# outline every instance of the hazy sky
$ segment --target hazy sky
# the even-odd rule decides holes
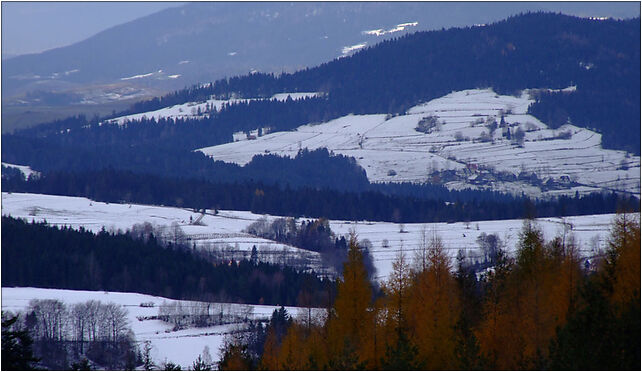
[[[2,52],[3,56],[38,52],[75,43],[106,29],[156,12],[170,7],[181,6],[184,2],[55,2],[51,1],[33,2],[12,2],[2,1]]]
[[[83,40],[103,30],[167,8],[185,4],[176,2],[14,2],[2,1],[2,57],[20,54],[33,53],[67,45]],[[640,2],[523,2],[518,4],[526,10],[536,10],[540,9],[581,16],[611,16],[619,18],[639,17],[640,13]],[[501,7],[501,1],[494,5]],[[444,3],[445,8],[449,5]]]

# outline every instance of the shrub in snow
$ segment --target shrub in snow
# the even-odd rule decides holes
[[[495,119],[496,118],[489,117],[486,122],[486,125],[485,125],[489,132],[489,136],[492,137],[493,137],[495,131],[498,127],[498,125]]]
[[[426,134],[430,133],[434,130],[438,131],[441,129],[441,125],[439,122],[437,117],[432,115],[423,118],[419,121],[415,130]]]
[[[491,138],[489,134],[484,131],[482,131],[479,138],[477,139],[481,142],[490,142],[491,140]]]
[[[520,128],[522,127],[518,127],[514,132],[512,136],[512,139],[513,143],[514,143],[520,146],[520,147],[523,146],[525,137],[525,132]]]
[[[570,139],[572,136],[572,132],[569,130],[565,131],[564,131],[558,134],[557,138],[560,139]]]
[[[529,132],[538,130],[538,126],[531,122],[528,122],[525,124],[526,132]]]

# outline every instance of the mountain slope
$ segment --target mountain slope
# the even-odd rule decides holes
[[[570,120],[603,133],[605,148],[623,149],[640,155],[640,104],[640,19],[624,21],[584,19],[554,14],[538,13],[521,15],[487,26],[416,33],[384,42],[350,56],[290,74],[272,75],[256,74],[227,79],[177,92],[167,98],[189,101],[206,99],[212,95],[226,97],[233,93],[242,97],[268,96],[282,92],[326,92],[330,101],[325,110],[326,116],[338,117],[351,112],[356,114],[379,113],[401,113],[419,103],[442,96],[456,90],[491,87],[500,93],[513,93],[530,88],[547,88],[560,89],[575,85],[577,89],[569,94],[557,92],[537,97],[532,109],[546,124],[556,127]],[[162,99],[133,107],[142,111],[161,108]]]

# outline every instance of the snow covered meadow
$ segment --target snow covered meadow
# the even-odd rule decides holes
[[[151,355],[157,366],[166,361],[171,361],[180,365],[185,369],[202,353],[205,346],[209,347],[213,361],[219,360],[219,349],[222,345],[226,336],[237,330],[242,329],[244,322],[238,322],[209,327],[199,328],[192,327],[175,331],[173,324],[149,318],[159,316],[159,306],[177,303],[188,315],[191,308],[206,304],[193,301],[178,301],[161,297],[131,293],[33,288],[8,288],[2,287],[2,310],[16,313],[27,309],[32,299],[53,299],[61,301],[68,306],[92,300],[100,301],[104,304],[111,302],[126,308],[128,324],[140,346],[146,341],[150,341],[152,346]],[[228,316],[259,321],[267,321],[278,306],[233,304],[229,303],[211,303],[210,314]],[[308,309],[292,307],[285,307],[291,316],[302,316]]]
[[[324,147],[336,153],[353,157],[365,169],[370,182],[440,182],[452,189],[473,188],[486,189],[535,196],[574,195],[576,191],[581,194],[604,190],[640,195],[640,157],[622,151],[606,150],[601,148],[601,135],[593,131],[568,124],[556,129],[550,129],[538,119],[527,114],[528,106],[533,102],[527,90],[519,97],[499,95],[489,89],[472,89],[452,93],[411,108],[403,115],[393,117],[384,114],[370,115],[349,115],[320,124],[302,126],[293,131],[271,133],[258,138],[197,149],[214,159],[244,165],[255,155],[268,153],[294,157],[301,148],[315,149]],[[421,120],[428,117],[435,117],[438,124],[425,133],[415,130]],[[492,131],[486,126],[489,121],[500,123],[503,116],[506,124]],[[524,133],[523,142],[515,139],[517,131]],[[441,174],[435,179],[434,171],[446,172],[451,174]],[[514,135],[509,139],[508,131]],[[536,180],[531,177],[534,172]]]
[[[114,231],[131,229],[132,225],[147,222],[157,226],[166,226],[169,232],[172,225],[177,225],[198,248],[204,249],[215,246],[226,249],[237,258],[248,258],[252,246],[256,246],[260,253],[260,259],[272,262],[281,262],[294,259],[302,260],[312,267],[319,269],[322,261],[317,253],[256,237],[242,231],[251,224],[264,217],[271,221],[279,216],[263,216],[245,211],[234,211],[220,210],[215,216],[212,210],[203,215],[200,225],[189,224],[190,216],[194,222],[202,214],[183,208],[128,204],[102,203],[79,197],[16,193],[2,193],[2,214],[31,221],[47,221],[50,225],[80,227],[96,232],[103,228]],[[522,220],[481,221],[452,223],[400,224],[386,222],[330,220],[330,226],[335,235],[347,235],[353,230],[360,240],[368,239],[372,245],[372,251],[378,279],[386,280],[392,269],[392,262],[401,250],[411,259],[421,245],[435,234],[441,237],[450,256],[454,258],[461,249],[472,258],[479,257],[477,238],[481,233],[497,234],[506,245],[508,252],[515,251]],[[547,241],[566,232],[567,239],[572,235],[586,257],[594,256],[605,248],[614,214],[557,218],[541,218],[536,221]]]

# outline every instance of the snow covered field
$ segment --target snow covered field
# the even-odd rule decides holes
[[[115,124],[122,125],[129,121],[134,121],[141,120],[143,117],[149,120],[154,119],[159,120],[160,118],[173,119],[198,118],[203,118],[210,112],[219,111],[225,105],[247,102],[254,100],[258,100],[260,98],[252,98],[250,99],[232,99],[224,100],[212,99],[202,102],[190,102],[172,106],[149,112],[129,115],[108,120],[100,124]],[[289,96],[292,100],[296,100],[318,96],[317,92],[305,93],[282,93],[276,94],[268,99],[279,101],[286,101]]]
[[[424,241],[429,242],[433,234],[441,238],[448,254],[454,262],[459,250],[464,250],[465,254],[472,259],[482,257],[476,240],[481,233],[496,234],[501,239],[509,253],[514,253],[519,239],[519,233],[522,229],[523,220],[501,220],[499,221],[479,221],[468,223],[461,222],[453,223],[400,224],[381,222],[330,221],[330,227],[336,234],[346,234],[352,230],[356,232],[359,239],[369,239],[373,248],[372,252],[380,281],[387,279],[392,270],[392,263],[402,250],[408,259],[413,259]],[[547,241],[564,234],[566,224],[566,236],[568,242],[572,235],[580,249],[582,257],[590,257],[598,254],[607,247],[607,243],[614,214],[579,216],[561,218],[538,218],[536,224],[542,231]]]
[[[205,214],[202,220],[203,226],[189,225],[189,217],[196,219],[200,214],[181,208],[96,202],[85,198],[34,194],[2,193],[2,214],[29,220],[46,221],[52,225],[65,225],[77,228],[81,226],[96,233],[103,227],[109,230],[125,230],[144,222],[167,226],[177,223],[199,248],[211,244],[234,246],[234,251],[243,252],[243,257],[249,257],[249,251],[254,244],[263,254],[259,257],[275,262],[284,257],[303,257],[311,266],[318,267],[320,261],[319,254],[242,233],[245,228],[263,216],[244,211],[219,211],[217,215]],[[485,221],[452,223],[401,224],[383,222],[353,221],[341,221],[331,220],[330,227],[337,235],[348,235],[352,229],[360,240],[367,239],[372,242],[374,262],[381,280],[387,279],[392,269],[392,262],[402,249],[411,260],[423,241],[422,230],[429,241],[433,232],[441,237],[450,256],[455,258],[459,249],[463,249],[471,258],[479,255],[476,239],[482,233],[496,233],[506,245],[508,251],[514,251],[522,225],[522,220]],[[537,223],[544,233],[545,238],[549,240],[564,233],[564,224],[567,224],[567,235],[572,234],[582,250],[583,255],[589,257],[597,254],[600,249],[605,249],[614,214],[538,219]],[[264,216],[271,220],[279,216]]]
[[[325,147],[336,153],[354,157],[365,170],[371,182],[434,182],[433,171],[452,171],[457,175],[452,179],[437,180],[452,189],[472,188],[489,189],[533,196],[584,193],[602,190],[613,190],[640,195],[640,157],[621,151],[601,149],[601,134],[569,124],[554,130],[526,112],[533,101],[526,90],[520,97],[498,95],[488,88],[455,92],[412,108],[404,115],[393,117],[384,114],[374,115],[348,115],[322,124],[301,126],[295,131],[273,133],[254,139],[198,149],[214,159],[244,165],[255,155],[268,153],[294,157],[300,148],[315,149]],[[429,116],[435,116],[440,124],[426,134],[415,130],[419,122]],[[507,128],[497,128],[491,136],[485,122],[493,118],[499,124],[503,115]],[[524,144],[520,146],[507,136],[508,127],[514,136],[518,128],[525,132]],[[535,173],[539,180],[514,179],[521,175]]]
[[[158,316],[158,307],[164,303],[171,303],[175,301],[171,299],[134,293],[129,293],[31,288],[8,288],[2,287],[2,310],[16,312],[26,310],[31,299],[56,299],[64,302],[67,306],[92,300],[96,300],[105,303],[113,302],[124,307],[128,313],[128,321],[137,342],[141,343],[150,340],[153,348],[151,353],[155,363],[160,364],[166,360],[180,364],[185,370],[201,354],[205,346],[208,346],[214,361],[220,360],[219,349],[223,343],[225,335],[241,327],[242,323],[203,328],[190,328],[178,331],[172,331],[173,325],[162,321],[153,319],[139,320],[138,317]],[[219,313],[241,315],[256,320],[268,320],[274,310],[279,307],[264,305],[247,305],[224,303],[214,303],[211,307],[212,314]],[[296,317],[308,310],[293,307],[285,307],[289,314]],[[200,303],[192,301],[179,301],[185,309]],[[155,307],[141,307],[140,303],[153,303]]]

